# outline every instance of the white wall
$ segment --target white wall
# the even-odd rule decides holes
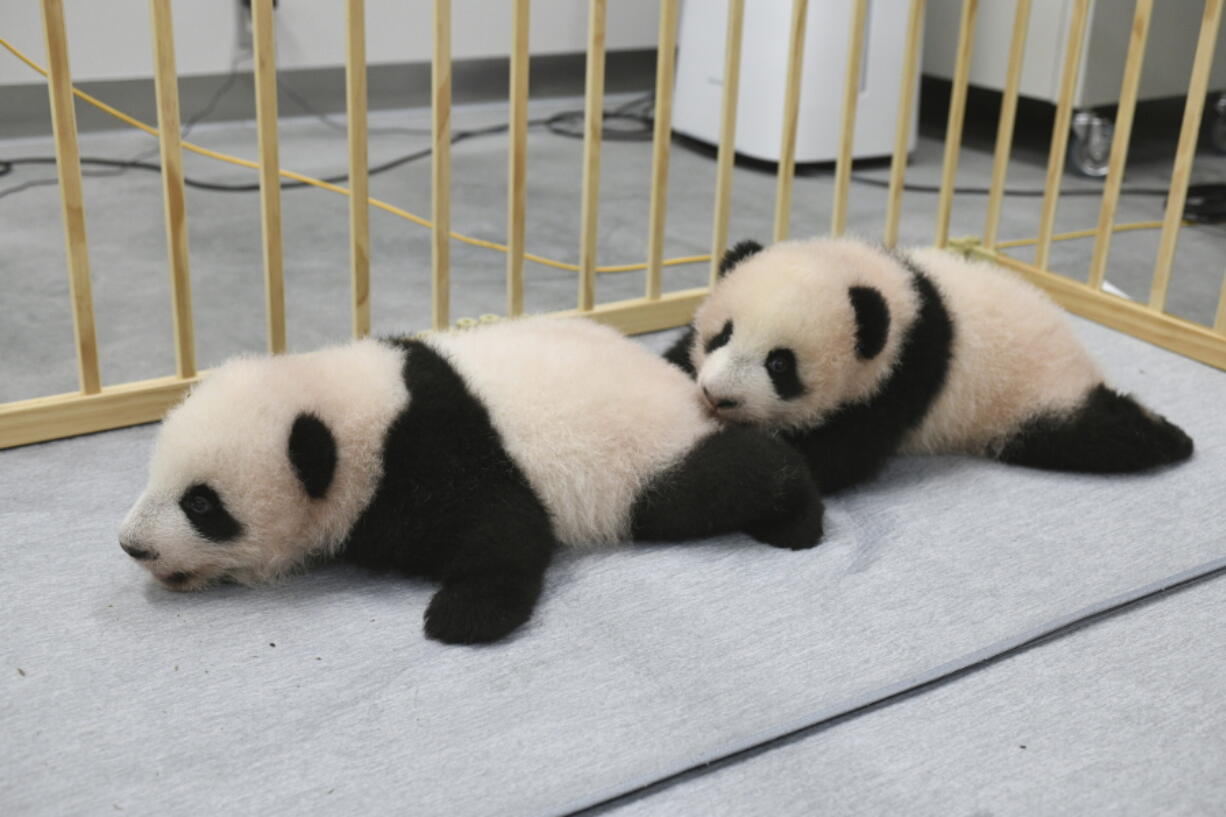
[[[1200,0],[1163,0],[1154,6],[1139,92],[1141,100],[1185,95],[1190,74],[1204,3]],[[1092,4],[1074,103],[1077,108],[1117,103],[1133,18],[1133,3],[1120,0],[1099,0]],[[1070,0],[1046,0],[1032,4],[1020,86],[1021,95],[1055,103],[1058,99],[1067,36],[1073,4]],[[979,3],[969,83],[994,90],[1003,90],[1015,8],[1012,2]],[[922,72],[949,79],[953,76],[961,5],[960,0],[929,0]],[[1219,30],[1209,88],[1226,88],[1226,26]]]
[[[75,81],[149,78],[153,72],[147,0],[65,0],[71,68]],[[281,0],[276,12],[278,65],[283,68],[310,68],[344,65],[345,3],[341,0]],[[239,31],[238,0],[173,0],[177,64],[181,76],[226,73],[235,54]],[[428,61],[431,55],[432,3],[428,0],[367,0],[368,59],[371,64]],[[501,56],[508,54],[512,3],[508,0],[453,0],[453,59]],[[587,3],[582,0],[535,0],[532,4],[530,46],[533,54],[580,52],[586,48]],[[659,0],[617,0],[608,6],[607,47],[611,50],[655,47]],[[44,65],[44,40],[39,0],[0,0],[0,35]],[[0,49],[0,85],[38,83],[38,76]]]

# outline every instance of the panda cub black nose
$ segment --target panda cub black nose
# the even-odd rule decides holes
[[[704,386],[702,386],[702,392],[706,400],[713,408],[720,409],[730,409],[739,406],[740,400],[725,398],[718,398],[711,394],[709,390]]]
[[[121,548],[131,557],[138,560],[151,560],[157,558],[156,553],[140,548],[131,546],[121,542]]]

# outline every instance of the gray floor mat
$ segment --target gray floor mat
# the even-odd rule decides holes
[[[115,525],[141,486],[152,428],[137,428],[0,453],[0,587],[8,614],[0,654],[0,758],[7,773],[0,803],[9,813],[212,813],[225,810],[307,813],[542,814],[669,775],[790,726],[1111,596],[1223,556],[1226,509],[1219,500],[1226,461],[1226,379],[1214,370],[1080,321],[1076,329],[1125,391],[1132,389],[1195,436],[1199,450],[1191,463],[1157,474],[1118,478],[1047,474],[961,458],[914,458],[897,461],[879,482],[830,502],[830,540],[814,552],[782,553],[734,536],[688,546],[638,546],[561,559],[552,571],[538,615],[516,639],[485,649],[455,649],[424,641],[419,626],[430,586],[333,566],[263,589],[228,588],[184,597],[155,588],[115,544]]]
[[[1002,816],[1107,814],[1134,817],[1219,814],[1226,799],[1226,710],[1219,704],[1226,673],[1220,647],[1226,636],[1226,582],[1220,579],[1157,599],[951,683],[781,743],[766,751],[714,766],[592,814],[626,817],[673,814],[725,814],[799,817],[822,813],[845,815],[993,815]]]
[[[1103,600],[922,673],[813,714],[805,723],[763,737],[754,744],[732,748],[722,756],[700,759],[690,767],[667,778],[645,781],[633,788],[600,799],[586,798],[563,811],[563,815],[657,813],[684,805],[704,811],[693,796],[717,798],[724,809],[730,809],[733,797],[742,801],[735,813],[781,814],[785,803],[795,814],[808,814],[822,806],[826,795],[811,791],[812,800],[797,800],[794,783],[809,778],[793,774],[798,763],[810,769],[825,768],[808,747],[792,748],[823,731],[851,724],[858,718],[874,715],[893,704],[904,704],[919,695],[934,692],[1054,640],[1081,634],[1082,629],[1175,597],[1179,593],[1226,575],[1226,556]],[[1118,789],[1106,781],[1099,781],[1104,806],[1121,806]],[[1005,683],[1023,689],[1032,682],[1023,662]],[[1226,737],[1206,741],[1199,749],[1226,759]],[[1226,591],[1219,587],[1201,597],[1220,612]],[[718,781],[699,781],[702,777],[722,773],[741,763],[747,764]],[[1113,749],[1135,761],[1139,748],[1120,744]],[[858,806],[858,813],[879,813],[880,804],[870,805],[868,796]],[[1046,658],[1045,668],[1067,658],[1067,647]],[[1226,794],[1226,774],[1209,781],[1215,790]],[[1019,775],[1010,782],[1032,788],[1037,781]],[[992,725],[998,728],[1025,729],[1025,721]],[[1194,691],[1197,696],[1215,696],[1217,689],[1200,687]],[[1197,787],[1190,794],[1199,801],[1210,793]],[[764,754],[785,749],[783,758],[766,758]],[[1167,767],[1159,762],[1157,777],[1167,777]],[[950,803],[942,803],[940,813],[949,813]],[[1128,684],[1126,672],[1119,682]],[[1140,752],[1154,750],[1148,744]],[[1087,636],[1092,642],[1102,636]]]

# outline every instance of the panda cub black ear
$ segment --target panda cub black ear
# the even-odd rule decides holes
[[[296,474],[310,497],[316,499],[324,497],[333,478],[337,461],[337,447],[334,437],[326,425],[316,416],[302,412],[295,419],[288,442],[288,456]]]
[[[740,262],[762,250],[762,245],[752,240],[744,240],[725,251],[718,269],[718,277],[722,278],[726,274]]]
[[[879,291],[871,287],[856,286],[849,289],[850,300],[856,316],[856,355],[863,360],[869,360],[877,356],[886,344],[890,320],[888,306]]]

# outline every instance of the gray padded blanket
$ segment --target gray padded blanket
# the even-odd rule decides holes
[[[1159,474],[1121,478],[1047,474],[955,457],[900,459],[877,483],[829,502],[829,541],[813,552],[779,552],[737,536],[691,545],[628,547],[558,561],[534,622],[506,644],[474,649],[446,647],[424,640],[419,629],[430,586],[335,566],[262,589],[227,588],[185,596],[160,590],[118,550],[115,525],[142,485],[152,428],[138,428],[0,453],[0,592],[7,614],[0,645],[0,812],[26,814],[105,813],[152,814],[265,813],[558,814],[601,800],[765,739],[1092,604],[1226,555],[1226,431],[1221,420],[1226,380],[1220,373],[1087,323],[1077,328],[1123,389],[1134,390],[1193,434],[1199,451],[1191,463]]]
[[[808,817],[815,814],[873,817],[884,815],[1031,817],[1221,815],[1226,801],[1226,709],[1220,702],[1226,679],[1222,647],[1226,640],[1226,579],[1219,578],[1127,611],[951,683],[857,717],[772,745],[769,749],[697,771],[594,812],[614,817],[727,814]]]

